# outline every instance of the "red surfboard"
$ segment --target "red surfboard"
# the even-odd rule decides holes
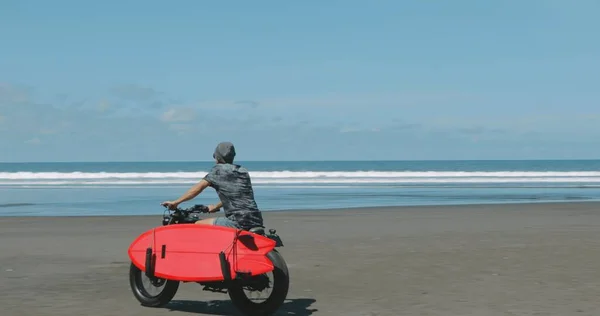
[[[225,279],[219,254],[223,253],[229,264],[231,278],[235,278],[238,272],[254,275],[266,273],[273,270],[273,264],[265,255],[275,247],[275,241],[260,235],[228,227],[192,224],[177,224],[157,227],[143,233],[133,241],[129,248],[128,253],[132,263],[141,270],[146,271],[147,250],[151,247],[154,258],[153,272],[156,277],[165,279],[194,282],[221,281]]]

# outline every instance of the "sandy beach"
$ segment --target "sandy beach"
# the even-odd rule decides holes
[[[433,207],[393,207],[344,210],[264,212],[267,227],[277,229],[285,244],[281,251],[289,265],[291,277],[289,300],[280,310],[279,315],[526,315],[600,315],[600,203],[560,203],[554,204],[447,206]],[[0,307],[2,316],[23,315],[237,315],[226,295],[203,291],[197,283],[182,284],[173,302],[164,309],[151,309],[140,306],[129,290],[127,246],[140,232],[161,224],[161,212],[153,216],[125,217],[0,217]]]

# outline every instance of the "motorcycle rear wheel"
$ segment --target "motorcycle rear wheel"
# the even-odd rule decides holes
[[[246,315],[258,315],[265,316],[274,314],[284,302],[287,296],[289,288],[289,272],[286,263],[280,253],[274,250],[267,254],[267,256],[274,265],[272,287],[273,290],[270,296],[264,302],[256,303],[249,299],[244,291],[243,283],[240,281],[234,281],[232,285],[228,288],[228,294],[234,306],[240,311]]]

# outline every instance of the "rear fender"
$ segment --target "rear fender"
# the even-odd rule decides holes
[[[266,234],[266,237],[275,241],[276,243],[275,247],[282,247],[284,246],[282,241],[280,237],[276,234],[276,230],[274,229],[270,229],[268,234]]]

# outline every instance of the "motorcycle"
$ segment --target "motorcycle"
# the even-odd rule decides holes
[[[203,286],[203,290],[220,293],[227,293],[233,304],[239,311],[246,315],[270,315],[277,311],[286,299],[289,287],[289,274],[286,262],[282,256],[277,250],[273,249],[266,255],[273,265],[274,269],[268,273],[251,276],[245,276],[228,280],[203,282],[194,282]],[[181,282],[188,283],[188,281],[161,279],[143,271],[131,262],[129,276],[131,290],[142,306],[151,307],[161,307],[167,305],[175,295]],[[195,205],[186,209],[166,210],[163,216],[162,225],[192,224],[201,219],[199,214],[208,213],[208,207],[201,205]],[[275,241],[275,247],[283,247],[283,242],[274,229],[270,229],[266,234],[264,227],[256,227],[248,230],[248,232],[264,236]],[[269,289],[273,290],[265,301],[257,303],[246,294],[246,290],[252,295]],[[144,285],[144,281],[150,284],[148,290]],[[150,294],[154,290],[158,290],[157,294]],[[272,279],[267,274],[273,274]]]

